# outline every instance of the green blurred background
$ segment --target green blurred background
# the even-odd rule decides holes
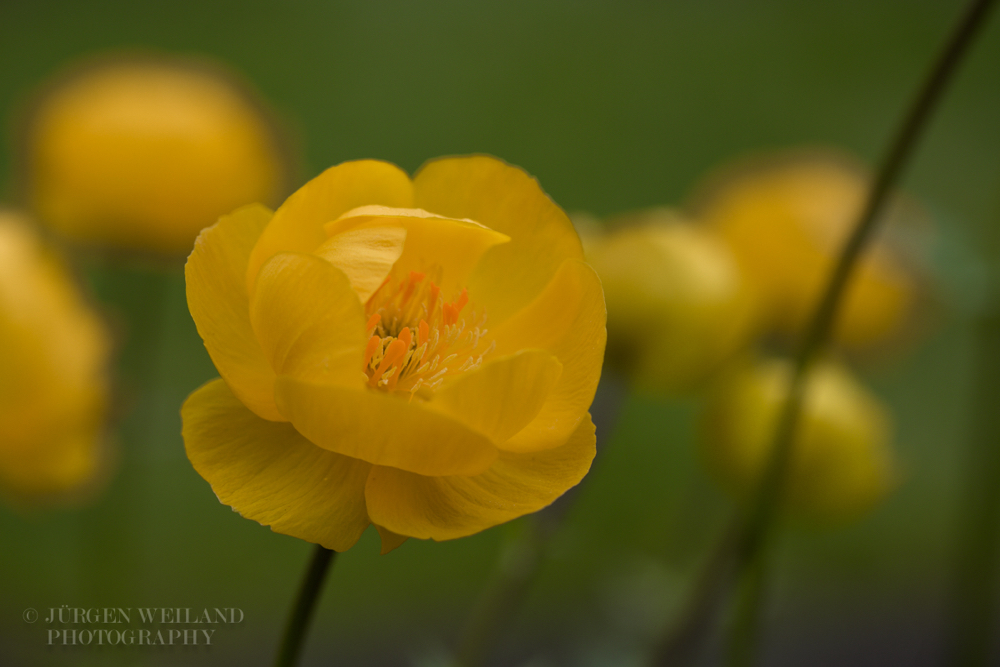
[[[809,144],[837,145],[871,162],[877,159],[926,67],[955,19],[962,3],[916,0],[606,2],[593,0],[474,2],[39,1],[0,1],[0,110],[11,128],[0,141],[2,202],[16,203],[12,150],[15,112],[40,82],[79,56],[125,47],[211,56],[244,73],[292,129],[305,161],[299,184],[329,165],[354,158],[384,158],[412,171],[430,156],[487,152],[528,169],[564,209],[605,215],[649,205],[679,203],[705,170],[748,152]],[[119,470],[106,492],[84,509],[24,513],[0,508],[0,665],[268,664],[312,545],[264,529],[221,505],[184,456],[178,409],[188,392],[216,375],[187,312],[180,268],[90,263],[82,271],[117,329],[119,340]],[[794,528],[785,533],[776,553],[780,570],[768,614],[768,665],[931,665],[943,657],[959,471],[969,426],[971,322],[983,289],[976,249],[986,228],[1000,224],[1000,23],[994,20],[984,33],[921,144],[905,186],[932,211],[939,228],[936,256],[941,310],[931,337],[911,354],[866,376],[897,416],[897,447],[905,475],[899,490],[862,522],[833,530]],[[496,665],[634,665],[673,609],[732,508],[698,468],[692,446],[698,403],[631,395],[526,605],[497,651]],[[514,523],[447,544],[412,541],[383,557],[373,530],[338,560],[318,610],[303,664],[433,665],[454,640]],[[25,624],[22,610],[70,607],[238,607],[246,613],[242,624],[217,631],[212,648],[46,647],[44,623]]]

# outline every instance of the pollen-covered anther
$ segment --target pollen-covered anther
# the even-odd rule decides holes
[[[464,289],[451,301],[444,301],[439,286],[424,273],[413,271],[404,280],[395,280],[390,276],[366,303],[368,341],[364,353],[363,368],[369,387],[382,390],[407,393],[426,398],[451,375],[477,369],[497,344],[487,340],[486,315],[467,307],[469,303],[468,291]]]

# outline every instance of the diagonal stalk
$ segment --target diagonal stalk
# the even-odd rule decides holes
[[[807,327],[797,354],[788,397],[780,418],[765,474],[747,517],[745,536],[736,555],[737,570],[742,577],[746,572],[754,572],[737,612],[730,648],[731,664],[748,665],[754,663],[759,630],[757,618],[766,586],[766,568],[760,560],[763,545],[770,533],[783,488],[790,457],[794,435],[801,412],[809,370],[829,341],[841,301],[861,255],[871,237],[891,191],[897,182],[932,114],[993,5],[995,0],[972,0],[919,91],[878,171],[861,215],[841,252],[821,299]]]
[[[708,560],[700,583],[717,576],[721,580],[718,585],[699,584],[686,607],[688,614],[657,648],[654,654],[654,664],[673,665],[686,663],[708,627],[733,578],[745,579],[731,632],[730,661],[737,666],[754,663],[758,633],[758,616],[766,586],[766,568],[760,554],[772,528],[783,488],[794,435],[801,411],[809,371],[829,341],[840,304],[858,261],[872,234],[884,207],[930,117],[994,4],[994,0],[972,0],[923,83],[879,168],[861,214],[843,248],[797,350],[787,398],[779,418],[773,443],[763,477],[749,509],[737,518],[733,528],[735,538],[724,538]]]

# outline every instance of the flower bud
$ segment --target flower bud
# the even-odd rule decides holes
[[[25,153],[31,202],[40,218],[63,235],[78,242],[170,255],[187,255],[198,232],[235,207],[258,201],[274,203],[283,190],[286,167],[273,126],[256,102],[231,80],[214,70],[174,59],[114,59],[66,75],[42,96],[31,114]]]
[[[589,244],[588,259],[602,278],[608,309],[608,361],[622,367],[640,388],[671,393],[687,391],[698,385],[750,340],[756,311],[751,293],[727,247],[704,227],[692,225],[668,209],[655,209],[631,216],[622,227]]]
[[[767,328],[790,338],[798,335],[814,309],[842,246],[861,212],[869,186],[868,175],[841,157],[822,153],[805,153],[761,160],[734,170],[704,187],[692,210],[725,239],[760,295]],[[837,343],[851,350],[865,351],[893,341],[911,321],[921,285],[902,251],[905,231],[918,232],[913,223],[922,221],[922,215],[896,201],[888,212],[896,243],[888,243],[884,233],[865,254],[853,277],[839,315],[834,337]]]
[[[105,371],[110,344],[103,324],[85,302],[59,262],[44,249],[39,239],[17,214],[0,210],[0,494],[21,501],[64,495],[90,483],[100,472],[104,452],[101,446],[109,387]]]
[[[784,503],[787,509],[800,516],[820,520],[837,520],[859,515],[873,506],[893,486],[894,474],[890,448],[890,416],[880,401],[838,364],[823,362],[815,366],[807,381],[806,393],[795,436],[785,483]],[[711,392],[703,423],[701,443],[703,458],[712,473],[729,492],[744,500],[751,497],[763,473],[775,436],[778,420],[785,403],[792,369],[790,363],[782,360],[769,360],[745,365],[731,371]]]

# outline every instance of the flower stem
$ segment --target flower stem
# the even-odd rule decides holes
[[[829,341],[840,303],[860,257],[875,228],[879,216],[931,115],[993,5],[995,0],[973,0],[924,81],[878,171],[860,216],[842,249],[819,302],[806,328],[796,355],[787,398],[780,415],[773,443],[762,480],[748,509],[737,516],[727,535],[710,555],[679,623],[655,652],[655,664],[672,665],[685,663],[706,631],[734,577],[744,580],[730,635],[729,658],[732,665],[751,665],[756,657],[759,612],[766,588],[766,568],[761,553],[772,528],[783,488],[794,436],[801,410],[809,371]],[[711,584],[716,577],[722,581]]]
[[[973,0],[970,4],[932,68],[912,104],[878,171],[861,215],[842,250],[820,301],[809,322],[797,353],[788,397],[781,415],[765,473],[747,516],[744,536],[736,554],[737,570],[741,577],[752,572],[744,598],[737,611],[730,647],[730,662],[734,665],[748,665],[754,662],[759,631],[757,620],[764,592],[765,566],[760,560],[763,544],[770,533],[783,488],[794,436],[805,394],[806,382],[810,369],[828,342],[843,295],[860,257],[874,230],[891,191],[897,182],[932,114],[993,5],[995,0]]]
[[[336,552],[317,545],[302,584],[294,607],[288,620],[282,642],[275,663],[275,667],[293,667],[296,663],[301,650],[307,629],[327,572],[335,556]]]

